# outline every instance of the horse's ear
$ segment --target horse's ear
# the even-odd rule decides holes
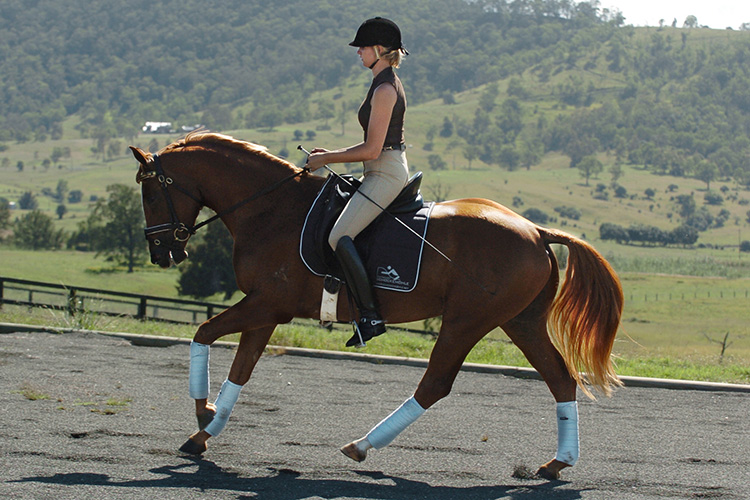
[[[147,154],[139,148],[134,146],[129,146],[136,160],[142,165],[148,165]]]

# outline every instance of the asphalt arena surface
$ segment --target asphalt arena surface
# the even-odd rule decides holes
[[[542,381],[493,373],[461,372],[451,395],[430,409],[387,448],[371,451],[366,462],[356,463],[339,453],[339,447],[362,435],[411,395],[423,372],[423,367],[355,358],[334,359],[284,354],[266,354],[260,361],[223,434],[209,441],[209,450],[200,458],[183,455],[177,449],[196,428],[192,400],[187,396],[188,344],[179,342],[148,342],[97,333],[26,331],[6,325],[0,329],[0,490],[1,498],[53,499],[190,499],[201,498],[285,500],[310,499],[641,499],[750,498],[750,398],[747,386],[692,389],[663,388],[659,385],[621,388],[613,397],[591,401],[580,397],[581,459],[575,467],[564,470],[562,480],[553,482],[525,477],[555,455],[556,443],[555,403]],[[226,375],[234,353],[231,347],[215,346],[211,352],[212,399]]]

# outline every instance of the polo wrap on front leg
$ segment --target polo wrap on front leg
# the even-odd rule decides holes
[[[558,441],[557,453],[554,459],[572,466],[576,463],[579,457],[579,438],[578,415],[578,408],[576,400],[568,402],[557,403]]]
[[[225,426],[236,402],[237,402],[242,386],[234,383],[226,379],[223,383],[220,392],[215,402],[216,414],[211,422],[204,430],[209,434],[214,437],[219,435]]]
[[[189,393],[190,397],[194,399],[207,399],[209,395],[209,358],[210,346],[192,341],[190,345]]]
[[[412,423],[418,419],[425,411],[413,396],[408,399],[398,408],[373,428],[364,438],[375,448],[379,449],[386,446],[390,443],[404,430]]]

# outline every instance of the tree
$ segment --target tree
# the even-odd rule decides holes
[[[696,203],[694,197],[691,195],[678,195],[675,199],[675,201],[679,207],[679,213],[681,217],[686,218],[693,214],[696,210]]]
[[[479,101],[479,109],[489,113],[494,108],[496,99],[499,94],[499,88],[497,83],[492,83],[487,85],[481,95]]]
[[[718,169],[714,163],[704,160],[697,165],[695,174],[696,178],[706,183],[706,189],[710,191],[710,183],[715,180],[718,174]]]
[[[478,154],[475,145],[467,144],[463,149],[462,153],[464,158],[468,161],[468,170],[471,170],[471,164],[473,160],[477,158]]]
[[[600,227],[600,238],[603,240],[615,240],[616,242],[621,244],[629,241],[630,237],[627,229],[619,225],[611,223],[603,223]]]
[[[92,221],[103,226],[101,232],[95,243],[97,255],[105,255],[121,264],[126,265],[129,273],[133,272],[134,267],[140,263],[147,254],[147,248],[143,236],[143,215],[140,196],[135,189],[122,184],[107,185],[108,199],[99,199],[91,215]]]
[[[445,170],[448,164],[443,160],[441,156],[436,154],[430,154],[428,157],[428,162],[432,170]]]
[[[65,180],[59,180],[57,184],[54,196],[55,200],[61,203],[65,201],[66,196],[69,190],[68,186],[68,182]]]
[[[624,175],[624,170],[623,172],[622,165],[618,162],[611,166],[610,165],[609,171],[611,176],[612,184],[616,185],[621,177]]]
[[[34,210],[38,207],[38,203],[35,196],[29,190],[28,192],[24,192],[18,201],[18,205],[20,209],[25,210]]]
[[[62,219],[65,214],[66,214],[68,210],[64,204],[59,204],[56,208],[56,213],[58,217],[58,219]]]
[[[10,210],[8,201],[4,199],[0,199],[0,229],[5,229],[9,227],[10,215]]]
[[[222,223],[207,224],[205,233],[197,237],[191,248],[190,258],[179,268],[178,291],[180,295],[186,295],[196,298],[205,298],[220,292],[224,293],[225,300],[231,298],[237,288],[232,261],[233,241],[231,235]]]
[[[55,229],[52,218],[38,210],[34,210],[23,216],[14,223],[14,230],[13,239],[16,245],[22,248],[33,250],[52,249],[57,249],[62,246],[64,239],[64,231]]]
[[[448,138],[453,135],[453,124],[449,118],[445,115],[442,127],[439,133],[440,137]]]
[[[547,223],[549,219],[549,215],[543,211],[539,209],[535,208],[530,208],[525,211],[521,214],[526,218],[538,224],[543,224]]]
[[[581,176],[585,178],[586,183],[585,184],[587,187],[589,184],[589,179],[591,176],[595,176],[602,172],[603,168],[602,162],[593,156],[589,155],[584,157],[577,166],[580,172]]]
[[[722,205],[724,201],[723,196],[717,192],[713,191],[707,191],[704,195],[704,200],[706,204],[713,205]]]
[[[82,201],[83,195],[82,191],[80,190],[71,190],[68,195],[68,202],[71,203],[79,203]]]
[[[695,15],[688,15],[685,20],[683,26],[685,28],[698,28],[699,26],[697,18]]]
[[[699,235],[698,230],[687,225],[681,225],[670,232],[669,242],[672,244],[677,244],[685,246],[692,245],[697,242]]]

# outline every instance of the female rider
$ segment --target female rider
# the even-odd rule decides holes
[[[361,345],[366,341],[385,332],[385,323],[377,309],[371,283],[352,240],[364,229],[390,204],[405,186],[408,180],[408,166],[405,153],[404,134],[404,116],[406,109],[406,100],[403,87],[394,69],[399,67],[402,57],[408,53],[402,43],[400,30],[393,21],[378,16],[364,22],[359,28],[354,39],[349,45],[355,46],[363,65],[372,71],[373,79],[370,89],[358,112],[358,119],[364,130],[364,142],[334,151],[317,148],[313,149],[307,161],[307,168],[314,171],[328,164],[363,161],[364,165],[364,176],[361,186],[348,203],[333,227],[328,241],[342,268],[349,289],[359,310],[360,318],[357,324],[357,333],[347,342],[346,346]]]

